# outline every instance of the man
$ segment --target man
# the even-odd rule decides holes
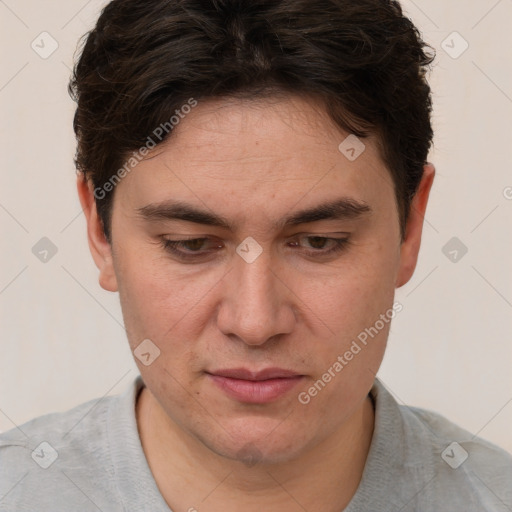
[[[123,395],[83,404],[67,412],[45,415],[0,436],[1,510],[206,511],[482,511],[512,510],[512,456],[432,412],[399,406],[377,378],[392,320],[402,309],[393,291],[408,282],[414,272],[434,169],[426,160],[432,139],[430,90],[424,74],[431,61],[419,34],[395,1],[303,0],[115,0],[107,5],[85,44],[70,87],[78,104],[74,125],[77,136],[78,193],[86,218],[89,243],[103,289],[119,292],[128,340],[141,374]]]

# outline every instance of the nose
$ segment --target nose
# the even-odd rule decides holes
[[[293,305],[293,294],[284,282],[279,270],[268,251],[264,251],[256,260],[249,263],[236,254],[234,260],[234,267],[228,274],[223,286],[222,297],[217,318],[218,327],[225,335],[238,338],[246,344],[255,346],[262,345],[271,338],[292,332],[296,321],[296,317]]]

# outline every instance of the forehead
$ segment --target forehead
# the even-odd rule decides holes
[[[210,100],[200,103],[175,126],[170,138],[162,146],[162,150],[174,148],[176,153],[191,151],[187,156],[195,161],[206,159],[210,165],[218,164],[225,165],[230,161],[254,163],[257,168],[259,162],[283,159],[299,160],[303,158],[322,160],[326,157],[340,157],[339,145],[349,134],[334,124],[321,104],[317,101],[297,96],[289,96],[254,100],[245,100],[233,98]],[[375,141],[372,136],[365,144],[372,156],[377,157]]]
[[[128,175],[122,181],[119,192],[136,208],[174,198],[205,205],[214,204],[214,210],[225,209],[235,205],[278,213],[280,204],[287,212],[296,204],[305,207],[319,199],[333,199],[342,195],[375,206],[394,197],[391,178],[380,157],[374,137],[359,140],[335,126],[319,104],[297,97],[252,101],[231,99],[201,102],[178,122],[168,140],[161,144]],[[351,158],[355,152],[346,152],[347,144],[355,150],[356,158]]]

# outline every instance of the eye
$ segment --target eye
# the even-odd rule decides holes
[[[210,254],[215,251],[210,250],[205,252],[204,249],[206,242],[210,242],[211,247],[215,249],[219,249],[223,247],[219,242],[216,242],[208,238],[204,237],[202,238],[198,238],[183,240],[172,240],[164,238],[163,237],[162,242],[164,249],[181,259],[186,260],[196,260]]]
[[[305,235],[298,237],[298,240],[307,240],[307,246],[314,250],[309,250],[305,251],[308,255],[315,256],[321,255],[322,256],[338,253],[345,249],[349,243],[349,237],[340,238],[326,237],[314,235]],[[290,244],[294,246],[301,245],[295,241]]]

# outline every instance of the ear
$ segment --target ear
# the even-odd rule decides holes
[[[112,248],[105,235],[103,229],[103,224],[97,212],[93,183],[85,178],[83,173],[79,172],[77,179],[77,188],[80,201],[87,223],[87,232],[89,247],[94,261],[100,272],[99,277],[99,283],[101,287],[108,291],[116,292],[118,290],[117,281],[114,269],[112,255]]]
[[[397,274],[396,287],[401,287],[409,281],[413,274],[416,267],[421,241],[422,231],[427,204],[435,173],[435,169],[432,164],[428,163],[423,167],[423,175],[416,193],[411,203],[408,222],[406,228],[404,239],[401,245],[399,270]]]

